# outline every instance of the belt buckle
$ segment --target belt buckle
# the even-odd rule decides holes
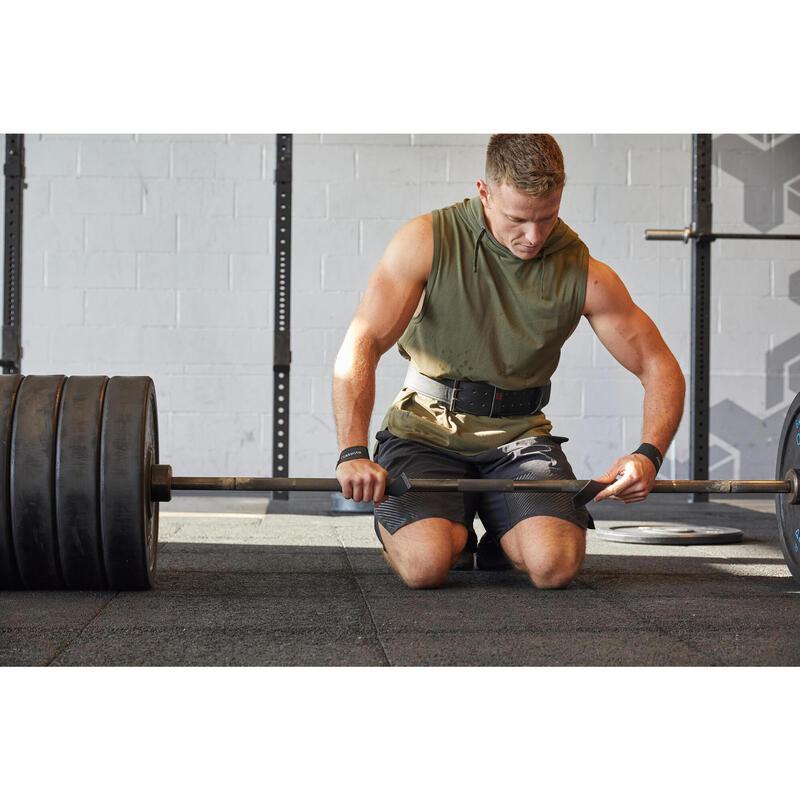
[[[455,413],[455,408],[456,398],[459,391],[459,380],[454,379],[453,384],[451,391],[452,392],[449,404],[448,409],[450,413]]]

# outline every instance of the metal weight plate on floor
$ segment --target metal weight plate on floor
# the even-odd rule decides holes
[[[640,522],[597,522],[595,533],[601,540],[623,543],[662,545],[673,545],[724,544],[740,542],[743,537],[742,530],[725,527],[707,527],[676,523]]]
[[[0,379],[0,589],[21,588],[22,584],[18,572],[13,544],[10,504],[10,456],[13,416],[19,387],[22,381],[22,375],[2,375]]]
[[[108,378],[97,376],[74,376],[68,378],[63,388],[56,441],[56,506],[57,538],[62,575],[68,589],[103,589],[107,587],[103,562],[100,522],[100,491],[99,487],[100,441],[103,401]]]
[[[10,473],[12,534],[19,573],[24,587],[28,589],[55,589],[64,587],[60,567],[56,534],[55,487],[56,435],[60,401],[66,377],[62,375],[25,376],[18,391],[11,438]]]
[[[111,377],[106,388],[102,418],[100,471],[101,533],[106,577],[111,589],[146,589],[152,587],[155,576],[158,523],[158,504],[153,502],[150,495],[150,467],[158,462],[158,441],[156,400],[153,382],[149,377]]]
[[[776,494],[776,514],[778,521],[779,537],[785,560],[795,580],[800,582],[800,505],[790,505],[787,494]],[[800,392],[794,399],[787,412],[779,442],[776,471],[777,479],[783,480],[789,469],[800,469]]]

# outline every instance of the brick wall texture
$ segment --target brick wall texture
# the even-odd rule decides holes
[[[23,373],[152,374],[158,394],[162,457],[180,474],[268,475],[271,471],[275,135],[55,135],[26,135],[28,187],[25,194],[23,304]],[[294,136],[290,473],[299,476],[330,476],[337,453],[329,391],[335,355],[370,273],[394,232],[411,217],[475,194],[489,135],[303,135]],[[690,246],[644,241],[645,227],[683,228],[690,220],[691,137],[687,135],[610,135],[558,134],[569,174],[560,216],[583,237],[593,256],[616,269],[638,304],[653,318],[688,376],[690,352]],[[778,431],[753,436],[800,391],[800,249],[797,242],[717,242],[712,249],[712,477],[771,476]],[[640,442],[643,391],[637,379],[615,362],[583,320],[563,352],[548,411],[556,432],[571,439],[565,449],[579,477],[594,477]],[[713,204],[716,230],[753,231],[747,215],[763,230],[800,232],[800,176],[781,176],[773,166],[780,147],[800,148],[800,137],[750,137],[716,137]],[[373,434],[401,382],[406,363],[392,350],[379,364]],[[688,407],[660,477],[688,476]],[[752,430],[740,431],[742,420],[752,419]]]

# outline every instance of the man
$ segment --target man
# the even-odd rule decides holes
[[[471,524],[477,512],[487,529],[476,554],[478,567],[497,568],[507,565],[527,573],[537,588],[560,588],[570,583],[584,559],[586,528],[594,526],[588,511],[566,494],[525,493],[487,494],[414,493],[388,498],[384,494],[386,478],[404,472],[409,477],[494,477],[528,479],[575,479],[557,438],[542,411],[563,344],[584,316],[609,352],[641,380],[644,390],[643,444],[635,453],[618,458],[598,481],[609,484],[595,499],[615,498],[626,503],[645,499],[680,421],[686,384],[679,366],[651,319],[634,304],[621,280],[610,267],[592,258],[584,244],[558,217],[565,177],[562,153],[553,137],[541,134],[492,135],[487,150],[485,180],[477,181],[478,197],[414,218],[396,233],[374,272],[337,356],[334,373],[333,400],[341,456],[335,471],[345,498],[375,503],[375,527],[388,562],[410,588],[439,587],[465,552],[470,566],[476,538]],[[396,343],[410,365],[405,384],[385,417],[373,462],[366,447],[378,359]]]

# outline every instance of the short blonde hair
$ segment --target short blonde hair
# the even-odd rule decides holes
[[[566,179],[562,151],[554,138],[547,134],[495,134],[490,137],[486,157],[486,183],[492,185],[506,183],[525,193],[536,197],[545,196],[562,187]]]

